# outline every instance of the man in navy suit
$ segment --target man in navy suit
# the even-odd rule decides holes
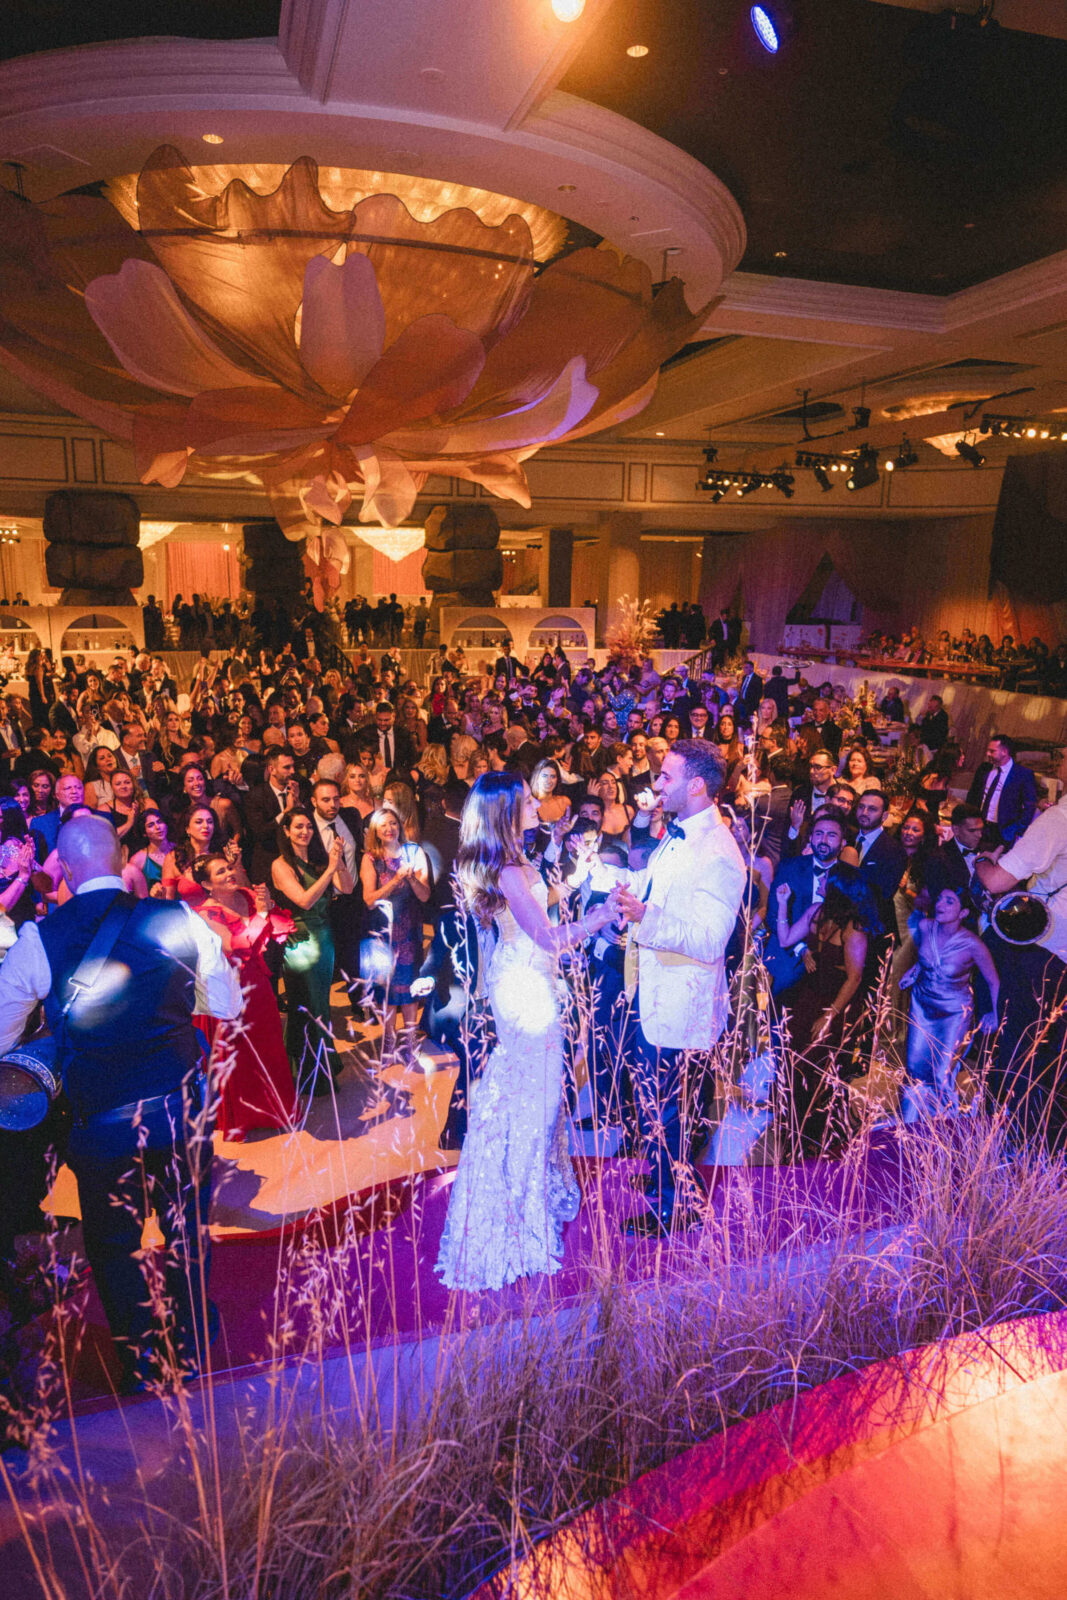
[[[888,803],[883,792],[872,790],[861,795],[854,810],[858,830],[855,846],[860,858],[860,869],[870,885],[887,933],[894,928],[893,899],[899,887],[907,862],[905,850],[899,839],[886,831],[884,824]]]
[[[811,854],[796,856],[783,862],[774,878],[770,899],[771,905],[777,907],[777,890],[782,883],[788,885],[791,894],[786,906],[788,922],[792,924],[817,900],[821,901],[827,875],[839,859],[846,843],[844,824],[840,816],[830,808],[815,816],[811,831]],[[784,950],[777,938],[775,918],[770,918],[770,936],[765,951],[765,963],[772,978],[772,992],[778,994],[800,980],[808,968],[805,958],[807,948],[802,944]]]
[[[1036,783],[1032,772],[1014,762],[1015,742],[1005,734],[993,734],[988,743],[985,763],[978,768],[968,794],[968,803],[978,808],[991,831],[995,830],[1002,842],[1010,847],[1025,832],[1035,815],[1037,803]]]
[[[734,708],[737,723],[749,726],[763,696],[763,680],[756,671],[750,659],[746,658],[742,666],[741,677]]]

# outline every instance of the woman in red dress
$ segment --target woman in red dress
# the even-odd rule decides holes
[[[296,1116],[297,1100],[277,1004],[262,953],[270,941],[284,941],[295,930],[291,916],[273,906],[265,885],[251,890],[240,887],[233,865],[221,853],[199,857],[193,870],[205,897],[197,909],[200,916],[219,934],[230,961],[238,968],[246,1001],[241,1018],[233,1023],[198,1017],[196,1023],[212,1036],[212,1072],[217,1075],[218,1097],[217,1128],[226,1140],[240,1141],[250,1129],[291,1127]]]

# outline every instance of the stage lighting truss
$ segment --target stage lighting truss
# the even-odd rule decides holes
[[[788,499],[793,497],[795,478],[784,463],[769,473],[742,470],[716,469],[709,465],[704,475],[697,483],[697,489],[712,494],[712,503],[717,504],[726,492],[732,492],[741,498],[762,490],[775,490]]]
[[[979,432],[993,436],[1034,441],[1067,442],[1067,412],[1046,417],[1010,416],[995,414],[984,414]]]
[[[795,459],[795,467],[811,471],[821,491],[825,493],[833,489],[832,475],[840,474],[847,476],[852,469],[853,461],[849,457],[806,451],[797,451]]]

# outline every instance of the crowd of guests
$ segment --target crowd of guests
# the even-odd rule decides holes
[[[876,631],[862,640],[857,651],[859,659],[923,666],[935,664],[964,670],[969,665],[996,669],[996,686],[1018,692],[1030,692],[1062,697],[1067,695],[1067,643],[1050,646],[1035,634],[1026,642],[1017,642],[1011,633],[1005,633],[995,646],[989,635],[964,628],[958,637],[943,629],[932,639],[925,639],[914,626],[899,636]]]
[[[720,799],[751,881],[727,960],[738,984],[749,981],[754,936],[799,1066],[790,1088],[805,1150],[838,1142],[832,1079],[846,1059],[857,1060],[868,1000],[885,961],[910,988],[911,1028],[901,999],[891,1027],[906,1045],[910,1084],[903,1114],[956,1106],[955,1074],[975,1013],[989,1026],[999,992],[996,962],[978,938],[975,862],[1020,840],[1036,813],[1036,785],[1006,736],[994,738],[964,802],[950,797],[963,757],[936,697],[886,767],[877,724],[907,717],[893,690],[878,707],[774,669],[765,681],[743,655],[737,671],[658,674],[650,660],[574,667],[559,648],[526,666],[504,645],[497,660],[474,664],[459,650],[438,649],[426,683],[405,679],[398,655],[357,649],[345,670],[321,667],[309,635],[299,657],[291,640],[278,652],[237,647],[197,667],[189,694],[179,695],[161,654],[117,655],[103,674],[67,657],[57,675],[42,652],[29,670],[29,702],[8,695],[0,704],[0,908],[14,930],[65,897],[54,846],[61,822],[84,808],[109,817],[124,848],[124,881],[137,895],[184,899],[217,929],[247,988],[249,1026],[218,1042],[233,1058],[220,1110],[221,1131],[239,1139],[252,1127],[287,1125],[301,1095],[325,1092],[342,1067],[331,1017],[331,985],[342,979],[357,1018],[368,1005],[384,1018],[384,1052],[411,1050],[420,1027],[456,1048],[456,931],[451,876],[466,795],[481,772],[517,771],[528,781],[539,819],[527,838],[528,855],[554,886],[554,916],[588,912],[601,865],[643,866],[667,827],[655,784],[665,756],[679,738],[709,742],[721,755],[726,775]],[[594,983],[597,1031],[588,1051],[594,1121],[620,1100],[619,1052],[610,1045],[623,986],[624,929],[608,927],[583,956]],[[448,1137],[463,1137],[461,1104]]]

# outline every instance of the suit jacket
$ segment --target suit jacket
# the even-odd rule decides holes
[[[843,737],[841,728],[829,718],[822,724],[817,724],[820,740],[820,747],[829,751],[836,761],[839,756]]]
[[[764,952],[764,961],[772,979],[772,993],[777,994],[790,987],[805,974],[802,958],[795,947],[783,948],[777,937],[778,887],[782,884],[789,886],[790,894],[786,907],[788,923],[793,924],[814,901],[815,858],[810,855],[799,855],[783,861],[776,873],[771,887],[768,914],[769,937]]]
[[[501,656],[494,661],[493,677],[504,676],[509,683],[516,681],[525,676],[525,670],[520,662],[513,656],[509,657]]]
[[[434,811],[427,817],[422,840],[422,846],[431,870],[432,892],[429,904],[438,916],[454,902],[451,875],[459,845],[460,831],[459,819],[451,817],[441,809]]]
[[[764,697],[772,699],[776,706],[779,718],[787,718],[789,698],[788,685],[784,676],[772,676],[764,683]]]
[[[682,840],[667,835],[642,872],[633,875],[633,893],[646,900],[645,916],[635,929],[639,1012],[642,1030],[649,1043],[667,1049],[708,1050],[716,1043],[726,1024],[730,1008],[723,959],[738,916],[747,876],[738,847],[714,805],[686,820]]]
[[[776,784],[767,792],[759,792],[756,796],[755,812],[754,847],[758,853],[768,858],[776,871],[782,857],[784,841],[789,827],[789,813],[792,800],[792,790],[789,784]]]
[[[922,718],[919,725],[920,741],[933,751],[940,750],[949,739],[949,722],[947,712],[943,709],[938,712],[927,712]]]
[[[25,739],[22,729],[16,721],[12,721],[10,725],[15,742],[14,748],[9,748],[4,740],[0,738],[0,778],[11,776],[14,765],[25,749]]]
[[[164,769],[153,770],[154,764],[159,758],[152,755],[145,749],[141,754],[141,786],[145,793],[154,799],[158,799],[167,790],[167,775]],[[131,772],[129,764],[120,745],[119,749],[115,752],[117,767],[121,770]]]
[[[417,764],[418,754],[413,738],[405,730],[394,727],[391,731],[393,743],[393,758],[392,768],[399,771],[408,772]],[[360,731],[357,737],[357,752],[356,759],[358,759],[358,748],[368,748],[378,751],[382,747],[377,726],[372,725]],[[347,761],[349,759],[347,747],[344,752]]]
[[[253,883],[269,883],[271,866],[278,853],[277,825],[279,814],[277,799],[269,784],[265,782],[254,786],[249,790],[245,803],[245,819],[252,844],[249,868],[249,875]]]
[[[735,715],[742,721],[748,723],[755,713],[764,694],[764,686],[762,677],[754,671],[739,686],[735,704]]]
[[[1012,844],[1023,834],[1035,815],[1037,803],[1036,781],[1031,771],[1015,761],[1001,789],[996,826],[1005,843]],[[978,768],[968,793],[968,802],[984,811],[983,804],[987,782],[993,766],[987,762]]]
[[[893,900],[901,881],[907,862],[906,852],[898,839],[883,829],[861,860],[860,869],[874,893],[886,933],[893,933],[896,928]],[[862,836],[855,842],[858,851],[862,843]]]
[[[952,837],[947,843],[930,853],[923,864],[923,882],[933,906],[942,889],[949,888],[962,892],[970,888],[977,852],[965,858],[956,839]]]

